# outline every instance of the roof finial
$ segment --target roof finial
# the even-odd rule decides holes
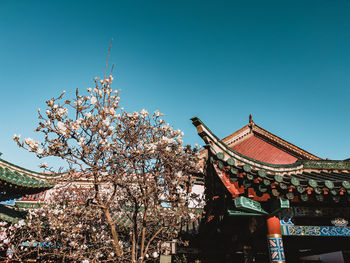
[[[254,123],[252,118],[252,114],[249,114],[249,123]]]
[[[251,130],[253,128],[255,124],[252,118],[252,114],[250,114],[249,117],[249,124],[248,125],[250,128]]]

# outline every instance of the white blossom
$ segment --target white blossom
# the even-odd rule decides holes
[[[25,138],[25,142],[30,148],[34,149],[34,150],[38,148],[39,142],[36,141],[31,138]]]
[[[61,108],[58,110],[58,114],[61,116],[63,116],[63,115],[68,113],[68,109],[66,108]]]
[[[140,114],[144,117],[148,116],[149,114],[147,110],[143,109],[140,111]]]
[[[80,137],[78,144],[78,145],[83,146],[85,139],[85,137]]]
[[[19,140],[21,136],[21,135],[14,134],[13,139],[15,141],[19,141]]]
[[[102,121],[103,125],[108,127],[110,124],[110,120],[111,119],[107,118]]]
[[[65,134],[67,129],[64,123],[60,121],[58,121],[56,127],[57,125],[58,132],[62,134]]]
[[[37,154],[43,154],[44,152],[45,151],[41,148],[39,148],[36,150]]]
[[[95,96],[91,96],[91,104],[95,105],[97,102],[97,100]]]

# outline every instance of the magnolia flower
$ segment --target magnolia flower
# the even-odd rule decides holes
[[[25,225],[25,221],[23,219],[18,222],[18,226],[21,227]]]
[[[79,140],[78,145],[83,146],[85,139],[85,137],[81,137]]]
[[[61,108],[58,110],[58,114],[61,116],[67,113],[68,112],[67,108]]]
[[[153,143],[149,143],[151,144],[147,144],[145,145],[146,151],[147,149],[150,153],[154,153],[154,152],[157,148],[157,146]]]
[[[165,149],[165,151],[170,152],[171,152],[172,148],[171,150],[171,147],[167,146]]]
[[[91,104],[93,104],[93,105],[97,103],[97,98],[94,96],[92,96],[91,99]]]
[[[73,247],[78,244],[74,241],[72,241],[68,244]]]
[[[154,251],[156,252],[153,252],[152,256],[155,258],[158,258],[159,255],[158,252]]]
[[[88,88],[87,91],[90,92],[93,90],[90,88]]]
[[[114,108],[110,108],[109,111],[111,115],[112,113],[112,115],[116,114],[116,112]]]
[[[92,115],[92,113],[90,112],[86,113],[85,112],[85,116],[88,118],[90,118]]]
[[[109,118],[107,118],[102,121],[103,125],[108,127],[110,125],[110,121]]]
[[[39,144],[39,142],[37,142],[31,138],[25,138],[25,142],[29,147],[33,149],[37,149]]]
[[[176,141],[172,138],[169,138],[165,136],[164,136],[160,139],[166,143],[170,144],[174,144],[175,142]]]
[[[48,101],[47,100],[47,105],[51,107],[54,105],[54,100],[52,99]]]
[[[140,114],[144,117],[148,116],[149,114],[147,110],[143,109],[140,111]]]
[[[179,144],[183,144],[183,139],[182,141],[181,137],[177,137],[176,140],[178,143]]]
[[[59,133],[65,134],[67,129],[64,123],[59,121],[57,123],[57,128]]]
[[[20,139],[21,135],[14,134],[13,139],[14,141],[18,141]]]
[[[37,154],[43,154],[44,152],[45,151],[41,148],[38,148],[36,151]]]
[[[56,215],[60,214],[59,213],[59,211],[60,210],[57,209],[53,210],[53,213]]]
[[[80,127],[81,122],[79,118],[78,120],[77,120],[72,124],[71,128],[76,131],[77,131],[81,128]]]
[[[82,100],[78,100],[74,102],[74,105],[79,106],[83,105],[82,104]]]

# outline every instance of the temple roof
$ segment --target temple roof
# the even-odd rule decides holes
[[[251,134],[253,135],[247,137],[243,140],[231,147],[234,150],[252,158],[258,160],[268,163],[279,164],[285,164],[292,163],[296,162],[298,158],[287,152],[269,143],[255,135]]]
[[[235,147],[231,147],[217,137],[196,117],[191,120],[196,127],[199,134],[206,144],[205,148],[209,151],[209,163],[232,195],[236,196],[242,192],[239,188],[250,188],[255,190],[258,196],[267,193],[276,197],[284,197],[292,200],[296,199],[306,201],[311,197],[322,202],[325,198],[338,202],[346,200],[346,202],[350,201],[350,161],[327,160],[323,160],[291,144],[290,148],[301,155],[308,156],[310,158],[301,158],[292,163],[276,163],[266,162],[251,157],[235,150]]]
[[[250,114],[248,124],[230,135],[222,139],[223,142],[238,152],[254,159],[269,163],[280,164],[294,163],[298,159],[310,159],[319,160],[320,158],[286,141],[266,130],[255,124]]]
[[[29,194],[39,193],[40,192],[53,187],[52,181],[53,177],[47,174],[34,172],[10,163],[0,158],[0,189],[2,193],[0,196],[0,200],[6,200]]]

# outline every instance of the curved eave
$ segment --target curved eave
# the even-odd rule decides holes
[[[232,158],[236,161],[238,166],[242,166],[246,164],[251,165],[253,169],[258,170],[263,169],[273,173],[302,173],[304,168],[306,169],[321,170],[350,170],[350,162],[345,161],[317,160],[298,160],[294,163],[290,164],[276,164],[266,163],[249,157],[234,150],[227,145],[221,140],[197,117],[190,118],[197,129],[198,134],[203,140],[206,144],[205,148],[209,148],[215,154],[220,152],[224,154],[223,160],[228,160],[226,159]]]
[[[36,193],[48,189],[53,188],[54,184],[48,181],[38,180],[40,178],[31,177],[27,175],[29,174],[23,173],[19,173],[18,171],[14,171],[7,167],[0,167],[0,186],[2,189],[6,189],[12,192],[20,192],[24,194]]]
[[[39,180],[51,180],[59,178],[61,175],[62,174],[44,173],[36,172],[22,167],[9,162],[4,160],[0,158],[0,167],[12,169],[10,170],[14,171],[28,175],[30,177],[35,178]]]
[[[294,172],[302,169],[302,165],[300,161],[290,164],[273,164],[267,163],[251,158],[236,151],[231,148],[223,142],[222,142],[199,118],[195,117],[191,119],[194,125],[197,129],[198,134],[202,138],[206,145],[205,147],[208,148],[208,146],[215,155],[220,152],[224,153],[224,160],[232,158],[239,162],[237,164],[242,166],[246,164],[252,165],[258,169],[264,169],[268,170],[272,172]]]

